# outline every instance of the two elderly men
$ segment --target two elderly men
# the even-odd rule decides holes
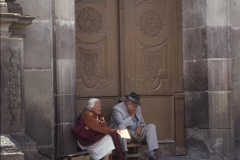
[[[131,136],[131,141],[135,142],[139,142],[146,141],[148,146],[150,160],[152,160],[157,159],[154,153],[154,150],[158,149],[158,143],[155,126],[154,124],[146,124],[142,115],[141,111],[140,96],[133,92],[130,95],[126,96],[126,100],[114,106],[113,109],[110,122],[110,126],[111,128],[120,129],[125,129],[127,128]],[[120,137],[120,141],[123,153],[123,155],[127,160],[127,140]]]

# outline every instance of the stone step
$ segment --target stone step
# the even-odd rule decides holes
[[[11,136],[20,146],[21,150],[24,154],[25,160],[35,160],[33,159],[40,160],[48,160],[50,159],[46,157],[41,155],[41,153],[40,155],[37,149],[37,146],[35,142],[31,140],[31,138],[27,135],[23,133],[13,133],[15,134],[11,134]]]
[[[26,160],[24,158],[24,154],[21,152],[16,152],[12,153],[2,153],[4,154],[1,153],[0,159],[3,160]]]
[[[21,148],[19,144],[18,144],[16,140],[15,140],[9,135],[1,135],[1,146],[0,144],[1,151],[0,155],[1,155],[0,159],[3,160],[24,160],[24,155],[22,151],[21,153]]]
[[[12,136],[18,143],[21,147],[21,149],[23,152],[27,150],[37,150],[37,146],[35,142],[31,140],[31,139],[28,135],[21,133],[14,133],[16,134],[11,134],[11,138]]]

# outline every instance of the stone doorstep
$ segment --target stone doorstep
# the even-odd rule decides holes
[[[21,147],[21,149],[23,152],[32,151],[36,150],[37,152],[37,146],[35,142],[31,140],[31,139],[28,135],[21,133],[17,133],[15,134],[11,134],[11,135],[18,143]]]
[[[1,160],[30,160],[35,159],[40,156],[38,153],[37,146],[35,142],[30,139],[26,134],[20,133],[15,133],[17,134],[5,135],[1,135]],[[42,157],[41,159],[43,159]]]
[[[21,152],[15,152],[13,153],[4,153],[2,154],[1,152],[0,159],[3,160],[24,160],[24,154]]]
[[[6,155],[11,154],[9,155],[16,153],[21,153],[21,148],[19,144],[9,135],[1,135],[1,147],[0,145],[1,151],[1,155]]]

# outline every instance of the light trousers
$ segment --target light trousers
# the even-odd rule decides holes
[[[156,128],[154,124],[149,124],[142,128],[142,133],[141,135],[137,137],[134,130],[128,130],[130,135],[131,135],[131,139],[129,140],[121,138],[120,137],[120,141],[121,147],[123,152],[128,151],[127,144],[127,142],[141,142],[146,141],[146,142],[148,146],[148,150],[149,152],[159,148],[158,146],[158,142],[156,132]],[[126,127],[125,125],[121,124],[118,127],[118,129],[125,129]]]

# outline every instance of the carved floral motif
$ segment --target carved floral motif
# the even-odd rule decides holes
[[[144,13],[141,17],[139,22],[141,29],[145,35],[146,34],[148,36],[153,37],[159,35],[163,29],[163,23],[159,13],[156,12],[151,10],[152,11],[148,11]]]
[[[146,72],[145,82],[146,86],[153,89],[158,87],[160,83],[160,79],[159,79],[161,68],[161,52],[157,52],[151,53],[146,52],[142,55],[144,55],[144,61],[143,66],[144,64],[144,69]]]
[[[10,100],[9,106],[11,117],[12,115],[11,122],[11,123],[16,120],[17,114],[18,113],[14,110],[20,108],[20,100],[19,87],[20,89],[19,82],[19,70],[20,66],[19,61],[17,56],[17,52],[13,50],[10,47],[10,52],[12,55],[10,59],[10,67],[9,78],[10,78],[9,82]]]
[[[161,58],[159,53],[154,53],[156,54],[148,55],[150,54],[145,54],[144,57],[144,65],[145,69],[147,72],[147,73],[146,77],[149,78],[154,78],[158,77],[158,74],[160,67],[161,60],[159,59]]]
[[[102,18],[99,12],[95,9],[90,7],[85,7],[87,8],[83,8],[78,14],[77,17],[77,24],[81,32],[87,33],[89,34],[98,33],[102,27]]]
[[[86,86],[90,87],[94,87],[98,82],[97,72],[98,70],[97,64],[98,64],[99,57],[101,54],[101,50],[99,49],[84,49],[80,48],[81,60],[83,68],[83,79]]]

